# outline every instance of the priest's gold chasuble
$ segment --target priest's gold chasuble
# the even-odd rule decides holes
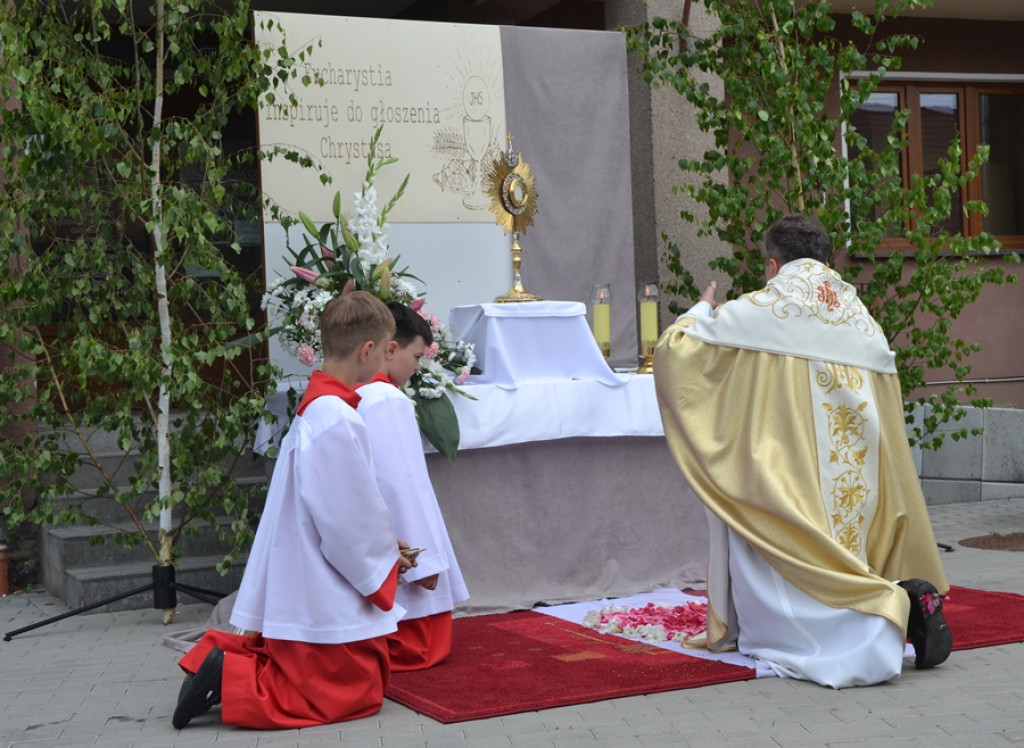
[[[685,315],[663,333],[655,352],[654,367],[658,400],[669,447],[686,480],[703,503],[791,584],[825,605],[886,617],[906,631],[909,597],[891,582],[916,577],[929,580],[944,594],[948,589],[905,431],[902,396],[892,353],[882,331],[848,283],[828,267],[811,259],[786,263],[765,288],[724,304],[708,317]],[[711,649],[729,646],[736,633],[728,631],[731,618],[727,549],[713,537],[708,576],[709,603],[708,644]]]

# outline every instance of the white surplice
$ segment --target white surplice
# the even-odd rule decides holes
[[[229,622],[239,629],[262,632],[265,637],[320,644],[339,644],[375,638],[394,632],[405,610],[399,604],[384,612],[366,598],[379,590],[392,571],[397,559],[396,537],[389,512],[377,486],[368,437],[360,415],[338,396],[317,397],[294,419],[282,443],[263,512]]]
[[[381,492],[392,516],[397,536],[413,546],[426,549],[417,557],[417,565],[401,576],[407,584],[399,586],[395,601],[408,611],[404,618],[408,620],[451,611],[455,605],[469,597],[426,466],[422,438],[415,418],[414,403],[396,387],[388,382],[374,381],[358,388],[361,399],[358,410],[366,425]],[[436,588],[430,591],[410,582],[439,574]]]

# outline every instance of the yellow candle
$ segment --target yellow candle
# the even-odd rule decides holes
[[[658,334],[658,305],[657,301],[641,301],[639,305],[640,309],[640,332],[642,352],[645,355],[652,353],[657,342]]]
[[[610,305],[606,303],[595,303],[593,307],[593,331],[595,339],[599,346],[604,357],[607,358],[610,356]]]

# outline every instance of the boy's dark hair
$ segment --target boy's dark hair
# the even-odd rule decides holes
[[[426,346],[433,344],[433,334],[429,323],[416,311],[404,304],[394,301],[390,301],[386,304],[394,319],[395,325],[395,332],[393,338],[403,349],[414,341],[417,336],[422,337]]]
[[[371,294],[361,291],[355,291],[348,294],[333,298],[325,306],[320,316],[321,343],[325,360],[346,357],[354,351],[364,342],[370,340],[383,345],[391,339],[395,325],[393,318],[385,304]]]

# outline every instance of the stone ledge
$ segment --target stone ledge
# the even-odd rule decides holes
[[[139,563],[71,569],[66,570],[66,604],[73,609],[93,604],[152,583],[152,562]],[[245,558],[236,561],[227,575],[221,575],[215,568],[224,556],[206,556],[182,559],[176,567],[175,576],[177,582],[201,589],[226,594],[238,589],[245,566]],[[106,612],[147,608],[153,605],[153,591],[146,591],[109,604],[90,612]],[[194,597],[179,591],[177,595],[179,604],[198,602]]]

